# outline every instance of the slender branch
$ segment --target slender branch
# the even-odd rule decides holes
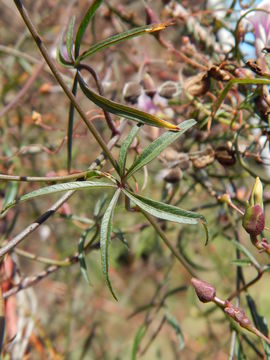
[[[140,212],[144,215],[154,228],[157,233],[161,238],[173,254],[186,270],[192,277],[196,277],[196,275],[193,270],[190,266],[186,261],[184,257],[178,252],[175,249],[171,244],[168,239],[166,235],[162,230],[154,218],[147,213],[141,209],[140,208]]]
[[[0,257],[4,256],[5,254],[9,252],[19,244],[23,240],[32,233],[50,217],[67,201],[75,194],[75,190],[68,191],[48,209],[37,219],[33,223],[28,226],[16,236],[10,240],[7,244],[0,248]],[[102,152],[101,155],[90,165],[89,170],[93,170],[101,164],[105,157],[105,156]],[[108,144],[108,149],[110,149],[116,144],[120,137],[120,133],[112,138]],[[123,128],[119,130],[121,134]]]
[[[14,2],[33,38],[42,54],[44,59],[51,70],[55,78],[63,90],[74,106],[97,142],[103,150],[109,160],[117,172],[119,172],[118,164],[116,162],[106,144],[92,123],[89,122],[85,113],[75,97],[72,92],[66,84],[56,66],[50,56],[35,27],[30,18],[21,0],[14,0]]]

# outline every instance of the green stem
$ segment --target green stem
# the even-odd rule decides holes
[[[53,74],[55,78],[67,96],[73,104],[76,109],[95,139],[101,147],[114,168],[119,174],[119,168],[117,163],[110,152],[106,144],[94,126],[88,121],[87,117],[82,108],[69,88],[64,81],[60,73],[51,58],[37,31],[30,18],[21,0],[14,0],[15,5],[20,13],[22,18],[30,32],[44,58],[46,62]]]
[[[148,213],[141,209],[140,210],[140,211],[146,218],[150,223],[152,225],[156,232],[161,238],[173,254],[177,259],[183,266],[192,277],[196,277],[196,275],[190,266],[186,261],[182,255],[176,251],[174,247],[172,246],[167,237],[153,217],[148,214]]]

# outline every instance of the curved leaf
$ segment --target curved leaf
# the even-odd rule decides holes
[[[207,222],[203,215],[193,212],[181,209],[175,206],[168,204],[160,202],[134,194],[122,188],[122,192],[134,203],[140,208],[152,215],[158,218],[182,224],[197,224],[197,219],[204,220],[202,221]]]
[[[130,107],[110,100],[92,91],[87,85],[83,79],[79,71],[78,72],[78,80],[81,88],[85,95],[94,103],[98,106],[107,111],[114,114],[134,121],[153,126],[170,129],[171,130],[179,131],[179,128],[177,126],[170,123],[150,114],[144,112],[135,108]]]
[[[111,238],[112,226],[113,217],[114,211],[116,205],[122,189],[118,189],[111,200],[109,205],[105,212],[101,222],[100,239],[101,259],[103,272],[108,286],[113,297],[117,300],[117,298],[113,290],[109,277],[109,243]]]
[[[179,126],[179,131],[175,132],[169,131],[163,134],[149,145],[137,158],[134,162],[130,168],[127,173],[126,178],[128,178],[137,171],[157,157],[167,146],[171,144],[181,135],[190,128],[196,124],[196,122],[194,119],[190,119],[181,123]]]
[[[110,46],[134,37],[162,30],[167,26],[164,22],[160,24],[154,24],[134,28],[122,33],[114,35],[94,45],[88,50],[86,51],[82,54],[76,59],[75,65],[78,65],[80,61],[81,61],[91,56],[97,52],[106,48]]]
[[[138,125],[132,128],[129,134],[123,143],[120,149],[119,154],[118,161],[121,175],[124,175],[126,162],[127,154],[128,150],[139,131],[141,126],[141,124],[138,124]]]
[[[76,35],[75,44],[75,58],[77,58],[79,54],[79,51],[82,39],[88,25],[91,19],[94,15],[97,10],[101,4],[102,2],[102,0],[95,0],[90,6],[87,11],[83,19],[80,24]]]
[[[140,343],[146,332],[147,328],[144,324],[142,325],[141,325],[137,332],[133,343],[131,359],[134,360],[136,360],[137,354],[139,347]]]
[[[63,46],[64,40],[64,32],[62,32],[57,48],[56,56],[58,63],[67,68],[73,67],[73,64],[67,60],[64,54],[64,44]]]
[[[117,187],[114,184],[110,183],[101,182],[87,181],[75,181],[77,182],[72,182],[57,184],[41,188],[24,195],[13,201],[5,206],[1,212],[2,213],[4,212],[11,207],[17,204],[37,197],[65,191],[74,190],[80,190],[92,188],[113,188]]]
[[[78,258],[80,266],[81,272],[84,278],[89,285],[91,284],[90,281],[87,270],[87,266],[85,258],[85,251],[84,246],[85,248],[85,243],[87,236],[89,233],[93,228],[94,227],[91,227],[87,229],[82,233],[78,243]]]
[[[67,51],[70,61],[72,61],[74,60],[73,51],[73,38],[74,30],[75,20],[75,16],[72,16],[69,22],[68,28],[66,36],[66,45]]]

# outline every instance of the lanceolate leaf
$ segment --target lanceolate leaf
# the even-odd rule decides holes
[[[158,31],[163,30],[167,25],[163,23],[160,24],[148,25],[135,28],[132,29],[122,33],[114,35],[94,45],[88,50],[86,51],[76,59],[76,65],[78,65],[80,61],[81,61],[91,56],[97,52],[106,48],[110,46],[134,37]]]
[[[139,351],[139,346],[141,341],[146,333],[147,328],[144,324],[142,325],[141,325],[137,332],[133,343],[131,359],[134,360],[136,360],[138,349]]]
[[[2,213],[6,211],[9,208],[17,204],[37,197],[65,191],[74,190],[80,190],[94,188],[113,188],[117,187],[114,184],[110,183],[103,182],[87,181],[77,181],[75,182],[71,182],[58,184],[45,187],[39,189],[24,195],[8,204],[3,208]]]
[[[157,157],[167,146],[171,144],[181,135],[190,128],[196,124],[196,121],[192,119],[180,123],[179,127],[179,131],[177,132],[168,131],[162,135],[154,141],[146,148],[144,150],[137,158],[132,165],[128,171],[126,177],[128,178],[137,171]]]
[[[197,224],[197,218],[205,222],[206,222],[204,216],[197,213],[184,210],[179,208],[175,206],[160,202],[134,194],[122,188],[122,192],[134,203],[140,208],[152,215],[158,218],[183,224]]]
[[[119,188],[115,193],[108,207],[103,216],[101,226],[100,235],[100,239],[101,259],[103,272],[108,286],[114,298],[117,300],[117,298],[113,290],[109,277],[109,243],[111,238],[112,226],[113,217],[114,211],[116,205],[121,192]]]
[[[167,321],[169,325],[173,328],[178,338],[179,342],[179,349],[182,350],[184,349],[185,345],[184,337],[180,326],[176,318],[174,318],[171,314],[167,313],[166,316]]]
[[[98,106],[105,110],[114,114],[134,121],[153,126],[170,129],[171,130],[179,131],[179,128],[177,126],[170,123],[150,114],[144,112],[135,108],[130,107],[110,100],[92,91],[87,85],[84,81],[79,71],[78,72],[78,80],[81,88],[85,95],[94,103]]]
[[[91,19],[94,15],[97,10],[101,4],[102,2],[102,0],[95,0],[90,6],[83,19],[79,27],[76,35],[75,46],[75,58],[77,58],[79,54],[79,51],[82,39],[88,25]]]
[[[94,228],[92,227],[87,229],[82,233],[82,234],[79,240],[78,247],[78,257],[80,265],[81,272],[84,278],[89,285],[90,285],[90,281],[87,270],[87,266],[85,258],[85,249],[84,251],[85,241],[89,232]]]
[[[140,129],[141,124],[138,124],[138,125],[132,128],[129,134],[123,143],[120,149],[118,161],[120,170],[120,174],[123,175],[125,171],[125,167],[128,150],[133,141],[138,133]]]
[[[73,49],[73,38],[74,30],[75,18],[73,15],[69,23],[67,32],[66,37],[66,45],[67,51],[70,61],[72,61],[74,60]]]
[[[63,32],[60,38],[57,49],[57,59],[58,63],[59,63],[63,66],[68,68],[73,67],[72,63],[67,60],[64,54],[64,44],[63,46],[64,38],[64,32]]]

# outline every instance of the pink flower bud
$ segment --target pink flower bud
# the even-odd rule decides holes
[[[248,206],[246,209],[243,219],[242,224],[244,228],[251,236],[255,237],[261,234],[264,229],[265,223],[265,218],[263,210],[260,205],[257,205],[253,206]]]
[[[198,297],[201,302],[205,303],[213,301],[216,295],[216,288],[210,284],[204,281],[194,278],[192,278],[191,281],[192,284]]]

